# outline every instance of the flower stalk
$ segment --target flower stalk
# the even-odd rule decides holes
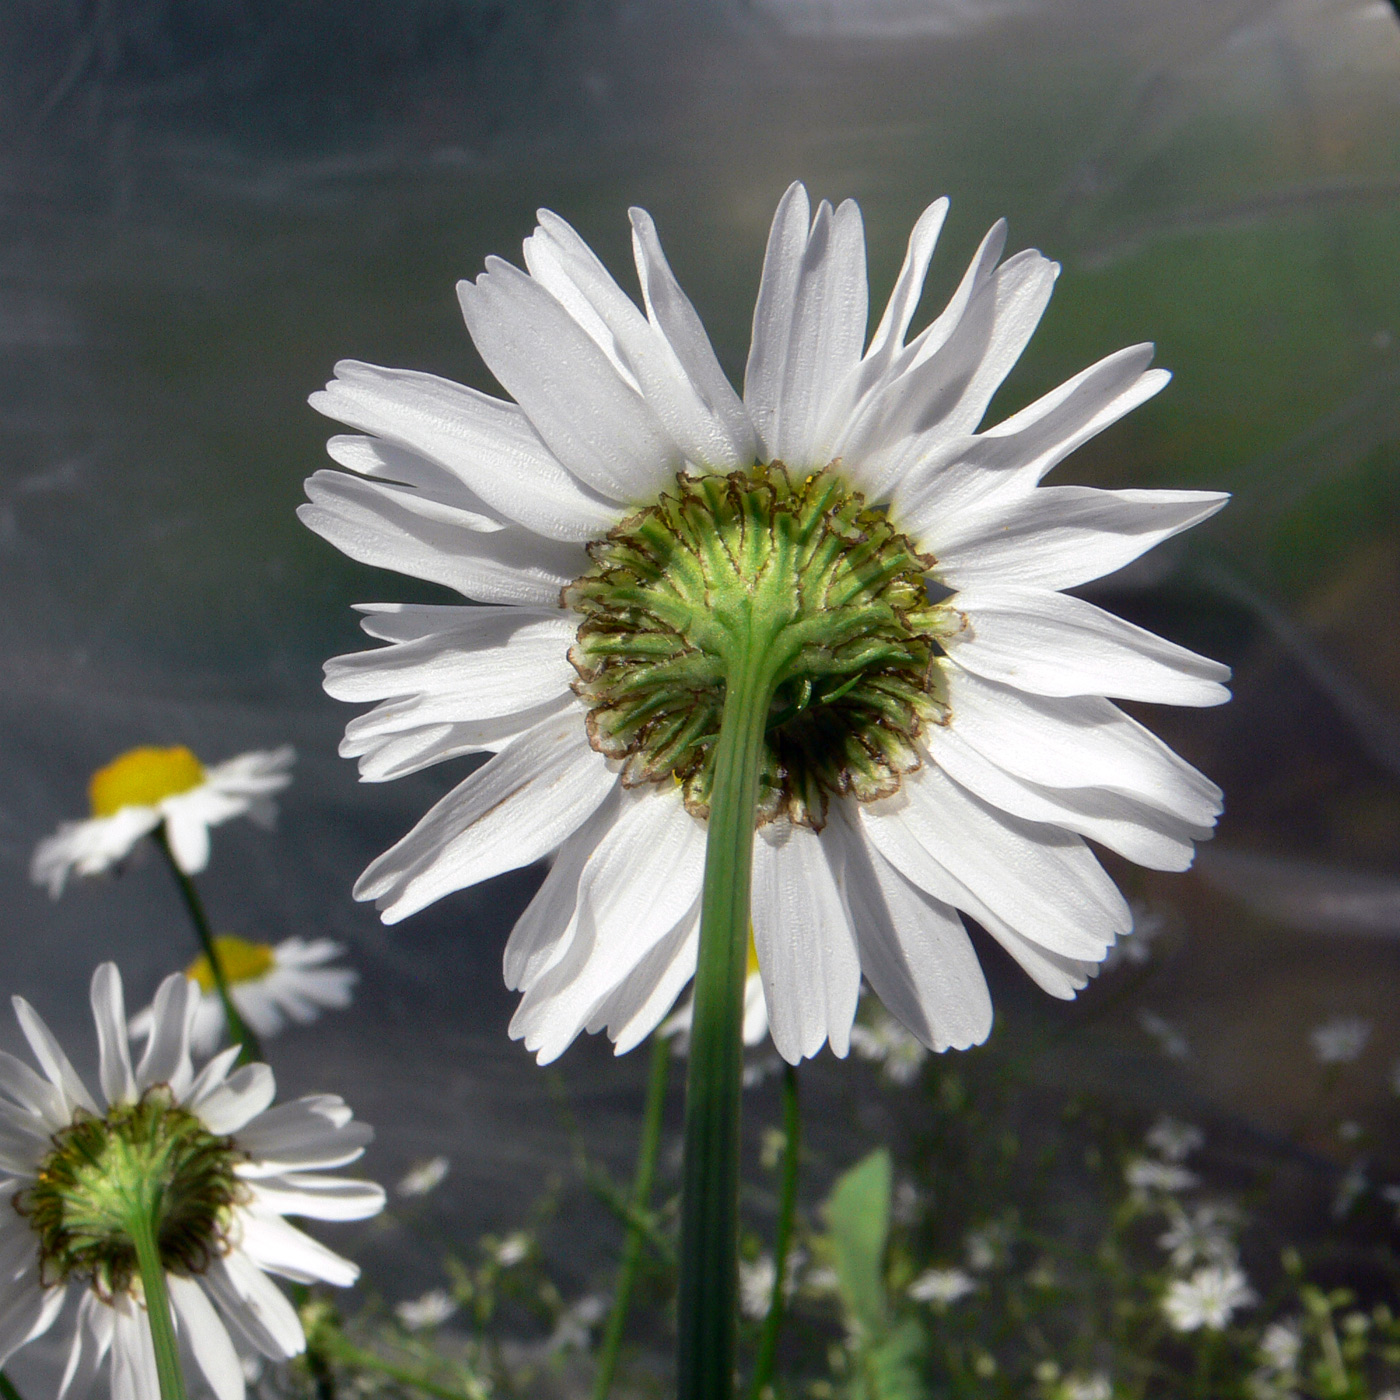
[[[200,895],[191,877],[181,868],[172,851],[164,823],[152,835],[175,880],[202,952],[209,966],[224,1012],[230,1039],[242,1047],[238,1060],[239,1064],[264,1061],[264,1056],[258,1039],[240,1015],[233,1000],[225,972],[218,954],[212,929]]]
[[[187,1395],[173,1323],[164,1267],[157,1242],[158,1223],[161,1211],[161,1187],[152,1181],[144,1199],[132,1201],[127,1228],[136,1252],[155,1357],[161,1400],[186,1400]]]

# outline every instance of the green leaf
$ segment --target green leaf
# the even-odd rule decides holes
[[[881,1338],[888,1328],[888,1310],[884,1281],[884,1258],[889,1229],[892,1168],[889,1152],[882,1148],[869,1155],[839,1178],[824,1210],[830,1233],[834,1264],[845,1304],[867,1338]]]
[[[925,1346],[925,1335],[921,1326],[913,1319],[907,1319],[877,1343],[866,1347],[862,1352],[861,1367],[869,1400],[924,1400],[926,1393],[916,1363]]]

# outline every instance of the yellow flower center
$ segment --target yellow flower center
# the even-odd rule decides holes
[[[200,785],[205,780],[205,770],[191,750],[184,746],[165,748],[142,746],[126,752],[93,774],[88,788],[93,817],[101,818],[113,816],[123,808],[133,806],[150,807],[169,797],[188,791]]]
[[[214,949],[226,981],[231,985],[261,980],[274,968],[276,960],[274,948],[268,944],[250,942],[234,935],[224,934],[214,938]],[[211,994],[217,989],[208,958],[202,955],[186,968],[186,976],[197,982],[204,993]]]

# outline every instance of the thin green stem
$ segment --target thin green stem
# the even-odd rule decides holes
[[[135,1249],[143,1286],[146,1311],[154,1350],[161,1400],[186,1400],[186,1390],[172,1318],[165,1271],[156,1240],[156,1223],[159,1205],[148,1201],[134,1204],[126,1227]]]
[[[656,1034],[653,1041],[641,1140],[630,1206],[633,1219],[625,1238],[614,1298],[598,1359],[593,1388],[593,1400],[606,1400],[615,1371],[636,1276],[641,1261],[646,1233],[640,1222],[648,1212],[662,1132],[663,1115],[672,1049],[668,1038]]]
[[[441,1384],[417,1369],[396,1364],[381,1357],[375,1352],[355,1345],[338,1332],[328,1331],[316,1341],[321,1354],[331,1357],[342,1364],[365,1371],[377,1372],[389,1379],[441,1400],[485,1400],[486,1391],[480,1386],[457,1389]]]
[[[212,928],[197,889],[192,879],[180,866],[173,853],[163,822],[153,834],[156,845],[160,849],[173,876],[195,931],[197,940],[208,964],[223,1008],[231,1041],[242,1047],[238,1062],[242,1064],[265,1059],[259,1041],[237,1011],[222,965],[217,954]]]
[[[0,1400],[22,1400],[21,1394],[3,1371],[0,1371]]]
[[[771,642],[751,629],[727,669],[725,698],[711,791],[685,1115],[679,1317],[678,1400],[726,1400],[733,1394],[737,1328],[737,1266],[743,999],[751,916],[751,889],[755,818],[767,715],[781,663],[775,664]]]
[[[749,1392],[749,1400],[760,1400],[771,1384],[787,1292],[787,1279],[796,1207],[800,1152],[800,1106],[796,1066],[785,1064],[782,1085],[783,1126],[785,1141],[781,1172],[779,1208],[774,1249],[775,1271],[769,1309],[764,1321]]]

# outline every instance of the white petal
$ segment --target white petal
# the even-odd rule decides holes
[[[111,1347],[116,1315],[111,1307],[101,1302],[94,1292],[85,1289],[78,1307],[74,1336],[56,1400],[85,1400],[95,1381],[102,1362]]]
[[[227,1331],[199,1283],[192,1279],[171,1274],[167,1276],[167,1286],[180,1329],[199,1368],[218,1400],[244,1400],[245,1382],[242,1368]]]
[[[241,1046],[234,1045],[224,1049],[207,1062],[182,1097],[182,1103],[187,1107],[202,1100],[224,1082],[241,1052]],[[221,1027],[224,1020],[221,1005],[218,1009]],[[212,999],[217,1005],[217,995]]]
[[[199,873],[207,867],[210,854],[209,824],[198,815],[184,811],[166,812],[165,821],[165,830],[174,860],[187,876]]]
[[[214,1261],[204,1277],[209,1288],[225,1317],[248,1343],[263,1355],[275,1360],[284,1360],[305,1351],[305,1337],[295,1309],[277,1287],[241,1249],[235,1248]]]
[[[0,1366],[4,1365],[16,1350],[49,1330],[62,1308],[66,1293],[64,1285],[41,1287],[38,1268],[30,1266],[20,1277],[9,1276],[4,1279],[4,1292],[0,1297]],[[29,1256],[37,1263],[37,1249],[32,1238],[29,1243]]]
[[[775,1048],[790,1064],[815,1055],[829,1039],[834,1054],[845,1057],[859,995],[860,961],[854,935],[821,838],[807,828],[777,820],[759,829],[754,844],[752,908],[753,932]]]
[[[931,526],[920,534],[920,545],[938,558],[937,577],[952,588],[970,588],[982,582],[1059,589],[1071,588],[1118,570],[1166,539],[1208,518],[1222,508],[1229,496],[1216,492],[1148,490],[1105,491],[1081,486],[1041,487],[1008,508],[995,502],[981,510],[970,510]]]
[[[844,852],[839,876],[859,945],[862,972],[886,1008],[925,1045],[934,1050],[961,1049],[984,1042],[992,1026],[992,1002],[977,957],[956,910],[905,880],[865,838],[843,800],[831,804],[830,840],[839,840]]]
[[[632,504],[651,499],[684,465],[682,453],[662,428],[636,387],[628,383],[609,356],[559,301],[534,279],[500,259],[491,258],[475,283],[459,282],[458,292],[465,320],[484,362],[525,412],[532,426],[558,460],[586,485],[611,500]]]
[[[142,1092],[158,1082],[168,1084],[178,1099],[188,1087],[192,1076],[189,1048],[190,1003],[200,996],[199,987],[183,974],[173,974],[161,983],[153,1003],[152,1031],[144,1054],[136,1070],[136,1086]]]
[[[358,1278],[359,1270],[355,1264],[343,1258],[278,1216],[243,1209],[238,1212],[237,1237],[239,1247],[261,1268],[299,1282],[309,1284],[323,1281],[338,1286],[350,1286]]]
[[[545,1064],[558,1057],[592,1018],[598,1008],[635,969],[641,960],[688,918],[699,897],[704,861],[705,827],[685,810],[678,787],[652,785],[624,794],[620,816],[592,853],[582,872],[572,940],[561,958],[529,986],[509,1029]]]
[[[352,1110],[336,1095],[315,1095],[280,1104],[259,1115],[238,1132],[236,1144],[254,1160],[239,1169],[239,1174],[250,1178],[275,1175],[297,1170],[325,1170],[345,1165],[359,1157],[374,1134],[371,1126],[353,1120]]]
[[[71,1120],[73,1108],[81,1107],[96,1117],[102,1116],[95,1101],[46,1024],[38,1014],[22,997],[14,996],[12,1002],[20,1026],[35,1056],[50,1082],[64,1094],[67,1103],[66,1116]]]
[[[958,783],[992,805],[1027,820],[1052,823],[1103,844],[1136,863],[1153,869],[1179,871],[1189,868],[1194,855],[1193,840],[1210,839],[1211,827],[1189,824],[1124,795],[1096,787],[1048,789],[1013,776],[963,740],[955,726],[932,726],[922,738],[932,759]]]
[[[848,200],[835,211],[823,200],[809,226],[807,191],[795,183],[780,201],[771,230],[754,316],[752,341],[745,379],[745,402],[768,455],[802,469],[826,463],[817,434],[834,394],[858,366],[865,337],[868,307],[863,226],[858,206]]]
[[[441,465],[496,511],[538,534],[555,539],[581,542],[604,535],[616,522],[617,510],[580,484],[550,453],[519,407],[432,375],[343,361],[336,365],[337,378],[309,400],[315,409],[346,424],[398,444]]]
[[[484,603],[556,604],[561,589],[587,569],[587,557],[577,545],[548,541],[515,528],[483,533],[470,530],[463,521],[406,489],[333,471],[320,471],[305,482],[310,503],[299,508],[298,515],[306,525],[355,560],[445,585]]]
[[[72,1118],[72,1111],[63,1092],[38,1074],[27,1064],[7,1052],[0,1052],[0,1090],[31,1116],[37,1118],[47,1133],[52,1133],[70,1125]]]
[[[1100,960],[1117,935],[1132,926],[1126,903],[1077,835],[1029,822],[991,808],[961,788],[939,770],[928,766],[906,777],[900,795],[884,801],[859,806],[865,835],[902,875],[937,898],[980,917],[950,886],[948,876],[973,894],[993,914],[1039,944],[1070,957]]]
[[[99,1081],[108,1105],[135,1101],[137,1095],[135,1081],[130,1060],[121,977],[114,962],[100,964],[94,972],[90,986],[90,1001],[99,1040]]]
[[[953,726],[959,737],[1003,769],[1038,785],[1055,788],[1098,787],[1125,795],[1201,828],[1210,828],[1221,808],[1221,790],[1108,700],[1095,697],[1041,698],[984,680],[952,667],[944,671]]]
[[[470,518],[469,527],[481,533],[489,533],[506,527],[510,520],[480,497],[449,470],[419,453],[380,438],[360,435],[334,435],[326,442],[327,455],[338,465],[353,473],[411,487],[421,494]],[[555,464],[562,477],[568,475]]]
[[[254,1063],[245,1065],[199,1099],[189,1098],[184,1105],[203,1122],[209,1131],[217,1135],[234,1134],[267,1109],[274,1099],[276,1091],[275,1078],[266,1064]],[[240,1147],[244,1145],[240,1133]]]
[[[654,1031],[673,1006],[679,994],[695,973],[699,930],[699,907],[659,944],[611,998],[606,1010],[607,1030],[615,1042],[615,1055],[627,1053]],[[750,1038],[746,996],[745,1044],[753,1044],[767,1036],[767,1020],[765,1011],[761,1033],[756,1040]]]
[[[114,1327],[111,1349],[111,1400],[159,1400],[160,1390],[152,1340],[145,1312],[125,1293],[113,1299]]]
[[[928,267],[950,206],[949,200],[943,196],[924,210],[911,231],[903,264],[880,322],[870,342],[862,368],[866,372],[884,369],[897,351],[903,348],[907,332],[922,296]]]
[[[383,1188],[374,1183],[335,1176],[292,1174],[259,1178],[249,1186],[258,1210],[322,1220],[345,1221],[365,1219],[381,1211],[386,1201]]]
[[[1162,639],[1083,600],[1043,589],[983,584],[961,591],[951,603],[967,619],[968,627],[946,639],[945,648],[959,666],[982,677],[1037,694],[1052,696],[1100,695],[1168,704],[1205,706],[1223,703],[1230,697],[1222,682],[1229,678],[1229,668]]]
[[[52,898],[58,898],[70,874],[89,876],[99,874],[125,858],[142,838],[160,823],[159,813],[154,808],[129,806],[108,817],[62,823],[54,834],[40,842],[31,861],[30,878],[35,883],[47,886]]]
[[[356,899],[375,899],[386,923],[397,922],[448,893],[533,862],[556,847],[594,811],[617,781],[600,755],[590,748],[578,708],[570,708],[562,716],[546,721],[487,762],[433,807],[407,836],[367,868],[354,890]]]

